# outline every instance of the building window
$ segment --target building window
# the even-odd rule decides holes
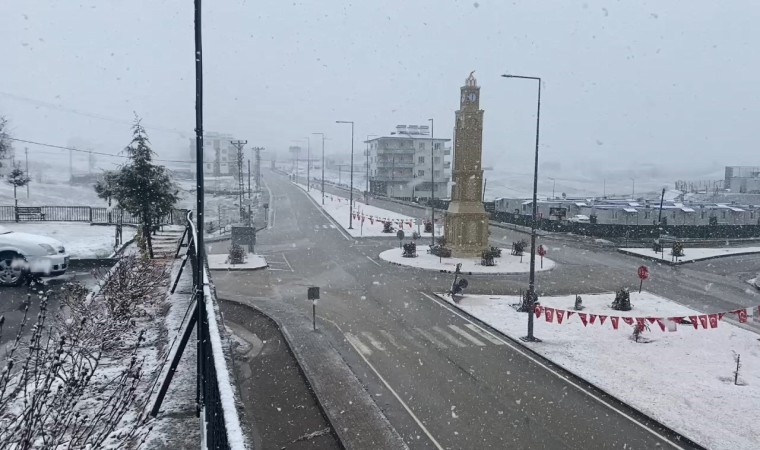
[[[440,150],[441,148],[441,143],[435,143],[434,145],[434,149],[436,150]]]
[[[425,157],[423,156],[419,156],[418,159],[418,163],[421,164],[425,163]]]
[[[648,219],[649,217],[649,211],[645,211],[644,214],[645,214],[644,219]]]
[[[424,150],[425,148],[425,143],[423,142],[419,142],[418,144],[419,150]]]
[[[424,170],[418,170],[417,172],[417,176],[421,177],[424,176],[425,172]]]
[[[435,170],[437,171],[434,171],[434,177],[436,177],[436,178],[441,176],[441,172],[439,170]]]
[[[435,158],[434,156],[434,163],[437,165],[441,163],[441,157],[436,156]]]
[[[722,211],[722,218],[725,219],[726,217],[726,211]]]

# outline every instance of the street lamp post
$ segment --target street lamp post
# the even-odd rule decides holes
[[[310,192],[310,167],[311,163],[310,154],[310,139],[308,136],[304,138],[307,140],[307,192]]]
[[[315,135],[319,135],[321,136],[322,144],[322,151],[321,160],[322,158],[321,167],[321,181],[322,201],[322,205],[326,204],[325,203],[324,186],[324,167],[325,163],[324,158],[325,154],[324,153],[324,145],[325,137],[324,133],[318,132],[314,133],[311,134]]]
[[[432,226],[431,233],[431,245],[435,245],[435,216],[434,191],[435,187],[434,180],[434,119],[430,118],[429,120],[431,124],[431,198],[430,202],[431,206],[431,222]]]
[[[547,178],[553,181],[552,196],[552,200],[556,199],[555,198],[555,194],[556,180],[557,179],[550,177]]]
[[[353,229],[352,225],[353,215],[353,191],[354,153],[354,121],[336,121],[336,123],[351,124],[351,160],[350,183],[349,220],[349,225],[348,229]]]
[[[635,178],[631,178],[632,182],[632,199],[635,199]]]
[[[532,211],[531,232],[531,245],[530,264],[528,297],[527,301],[528,315],[528,331],[527,336],[520,338],[524,341],[531,342],[539,342],[540,340],[533,335],[533,328],[534,306],[537,299],[535,292],[535,264],[536,242],[537,202],[537,190],[538,168],[540,117],[541,91],[541,77],[533,77],[505,74],[501,77],[510,78],[519,78],[537,81],[538,92],[537,99],[536,133],[535,146]]]

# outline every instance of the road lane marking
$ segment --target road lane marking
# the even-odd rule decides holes
[[[436,338],[431,334],[424,330],[419,328],[414,328],[415,330],[416,331],[430,342],[442,349],[446,349],[449,347],[448,346]]]
[[[283,259],[289,268],[291,272],[294,272],[294,270],[292,266],[287,259],[283,253],[282,255]]]
[[[330,216],[326,214],[322,207],[312,198],[310,194],[308,194],[303,190],[297,187],[315,206],[320,213],[332,224],[336,223]],[[351,241],[353,238],[349,235],[339,226],[335,226],[334,228],[347,240]]]
[[[681,450],[686,450],[685,447],[679,446],[670,439],[647,426],[628,414],[577,383],[562,373],[544,363],[526,351],[518,345],[498,337],[494,337],[515,351],[549,372],[577,389],[620,415],[654,436],[669,444],[674,448]],[[419,292],[424,296],[445,309],[456,315],[467,322],[466,326],[474,331],[479,328],[485,333],[491,334],[464,314],[456,310],[453,306],[446,304],[445,300],[439,300],[431,296],[424,292]]]
[[[505,345],[501,340],[494,336],[490,333],[488,331],[479,329],[476,325],[470,324],[465,324],[465,326],[483,338],[487,340],[496,345]]]
[[[441,328],[437,326],[435,326],[431,328],[437,332],[445,338],[454,345],[461,348],[466,347],[467,347],[467,344],[457,339],[453,336]]]
[[[406,346],[399,344],[396,340],[394,336],[387,331],[385,330],[380,330],[380,333],[395,347],[400,350],[405,350]]]
[[[357,337],[350,333],[345,333],[346,338],[357,351],[362,355],[366,355],[368,356],[372,354],[372,350],[358,339]]]
[[[274,198],[272,194],[271,190],[265,180],[263,183],[268,192],[269,197],[269,201],[270,207],[268,211],[268,215],[271,216],[271,222],[267,216],[267,229],[271,229],[274,227],[275,215],[275,211],[274,204],[275,206]]]
[[[448,325],[448,327],[460,335],[474,344],[478,346],[485,346],[486,344],[476,338],[460,328],[455,325]]]
[[[408,405],[382,376],[376,368],[371,364],[367,358],[352,341],[349,337],[351,333],[344,333],[342,329],[336,323],[329,319],[321,317],[321,319],[326,320],[338,329],[341,333],[345,335],[349,343],[366,364],[384,385],[393,395],[415,422],[418,426],[425,434],[434,446],[439,450],[445,450],[443,448],[424,425],[420,419],[416,416]],[[354,337],[353,337],[359,344],[364,345]]]
[[[386,349],[383,344],[374,337],[371,333],[367,332],[361,332],[362,335],[369,341],[372,346],[379,350],[379,351],[386,352]]]
[[[374,260],[374,259],[367,255],[365,255],[369,260],[378,266],[381,266],[381,264],[380,264]]]

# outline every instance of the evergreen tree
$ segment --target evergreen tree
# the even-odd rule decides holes
[[[11,150],[10,136],[7,131],[8,123],[6,118],[0,115],[0,168],[3,167],[2,160],[6,158],[8,154]]]
[[[103,179],[99,180],[94,187],[99,197],[109,200],[115,199],[120,207],[131,214],[138,217],[140,221],[142,234],[149,256],[154,258],[151,236],[152,231],[162,216],[169,214],[178,200],[178,189],[172,181],[166,168],[153,163],[153,153],[145,130],[140,123],[141,119],[137,116],[132,127],[133,137],[130,144],[125,150],[129,158],[128,162],[115,171],[105,173]]]
[[[32,180],[17,163],[7,176],[7,182],[13,186],[14,192],[14,202],[17,207],[17,188],[25,186]]]

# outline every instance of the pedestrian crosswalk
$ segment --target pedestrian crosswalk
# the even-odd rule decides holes
[[[346,332],[345,336],[355,349],[366,356],[371,355],[375,352],[387,353],[399,350],[403,351],[415,346],[426,346],[431,345],[440,349],[447,349],[451,348],[460,349],[475,347],[485,347],[489,345],[499,346],[505,343],[489,332],[482,329],[473,324],[465,324],[461,327],[453,324],[447,325],[438,325],[427,328],[414,327],[408,332],[396,334],[382,328],[376,332],[364,331],[354,333]]]

